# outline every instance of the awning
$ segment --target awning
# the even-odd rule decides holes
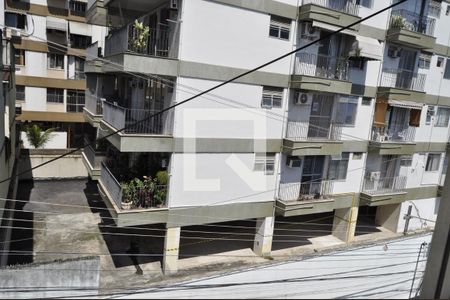
[[[359,56],[362,57],[375,60],[382,60],[383,58],[383,50],[382,46],[379,41],[373,38],[371,38],[363,36],[356,36],[356,41],[353,43],[352,48],[351,54],[355,55],[355,50],[359,48],[360,50]]]
[[[85,23],[81,23],[72,21],[69,21],[69,30],[71,34],[74,34],[86,36],[91,36],[90,27],[89,25]]]
[[[424,105],[423,104],[410,101],[392,100],[388,100],[388,104],[391,106],[403,108],[406,108],[420,110],[422,109]]]
[[[312,24],[313,27],[318,27],[327,30],[332,31],[336,31],[342,28],[337,26],[332,25],[317,21],[313,21]],[[358,32],[352,30],[346,29],[340,32],[341,33],[353,36],[358,36]]]
[[[47,16],[47,20],[46,23],[47,29],[52,29],[67,32],[67,22],[66,20],[53,17]]]

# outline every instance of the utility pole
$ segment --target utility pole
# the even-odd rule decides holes
[[[404,227],[404,231],[403,234],[406,235],[408,231],[410,219],[413,217],[411,217],[412,209],[413,206],[411,205],[409,205],[407,214],[404,217],[405,223]]]

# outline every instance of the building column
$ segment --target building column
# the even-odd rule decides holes
[[[333,223],[333,236],[334,236],[347,243],[351,242],[355,235],[357,219],[358,215],[359,207],[354,207],[340,209],[336,209],[334,218]]]
[[[266,217],[257,219],[256,224],[256,230],[254,242],[254,247],[253,251],[258,255],[263,257],[270,256],[272,247],[273,234],[274,230],[274,217]]]
[[[163,268],[163,272],[165,275],[169,275],[177,273],[178,269],[178,263],[179,247],[180,241],[181,227],[177,227],[173,228],[167,228],[166,233],[164,247]]]

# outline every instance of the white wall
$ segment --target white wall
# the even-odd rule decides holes
[[[25,86],[25,102],[23,106],[23,110],[32,111],[45,111],[47,106],[47,93],[46,88],[42,88],[32,87],[27,86],[26,88]]]
[[[420,127],[416,127],[416,131],[415,142],[421,142],[444,143],[448,140],[449,132],[449,127],[436,127],[435,124],[437,120],[437,115],[438,107],[435,107],[435,115],[432,119],[429,125],[426,124],[426,119],[427,115],[428,105],[425,105],[422,110],[420,123]]]
[[[427,153],[417,153],[413,155],[412,164],[408,174],[407,188],[419,187],[423,185],[439,185],[440,176],[442,172],[444,161],[445,154],[443,152],[441,155],[441,159],[440,163],[439,170],[430,172],[431,171],[425,171],[426,164],[427,158]]]
[[[338,180],[334,181],[333,188],[333,194],[337,194],[353,192],[357,193],[361,190],[361,186],[365,171],[364,168],[367,154],[363,154],[361,159],[358,160],[353,158],[353,153],[350,153],[346,180]]]
[[[50,140],[46,143],[42,149],[66,149],[67,147],[67,132],[52,132],[50,136]],[[34,149],[34,147],[30,145],[30,144],[25,132],[21,132],[21,136],[23,143],[24,148],[29,149]]]
[[[254,154],[250,153],[246,154],[185,154],[173,153],[171,161],[169,203],[169,207],[181,207],[215,205],[219,205],[235,203],[274,201],[275,190],[276,170],[274,175],[266,175],[262,172],[257,172],[253,171],[254,163]]]
[[[375,0],[377,1],[372,1],[373,3],[373,7],[369,9],[369,8],[364,7],[360,6],[359,13],[359,17],[364,18],[378,11],[379,11],[388,6],[391,5],[391,0]],[[391,12],[387,11],[367,20],[362,23],[362,24],[385,30],[387,26],[390,13]]]
[[[440,199],[442,198],[431,198],[429,199],[424,199],[411,201],[407,201],[402,203],[398,225],[397,232],[401,232],[404,230],[405,220],[402,218],[407,214],[409,205],[413,205],[411,216],[418,217],[434,221],[436,220],[439,209]],[[419,230],[429,228],[434,228],[435,224],[434,222],[431,222],[414,218],[412,218],[409,224],[408,231]]]
[[[181,34],[180,59],[188,61],[246,69],[251,69],[292,50],[295,39],[294,26],[294,20],[291,25],[290,41],[269,37],[270,15],[258,12],[204,0],[183,1]],[[262,71],[289,74],[290,59],[288,58],[262,69]]]

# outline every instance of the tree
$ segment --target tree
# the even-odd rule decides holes
[[[38,125],[34,124],[34,125],[25,127],[25,132],[29,142],[35,149],[42,148],[46,143],[50,141],[52,137],[50,136],[54,129],[52,128],[42,131],[42,130]]]

